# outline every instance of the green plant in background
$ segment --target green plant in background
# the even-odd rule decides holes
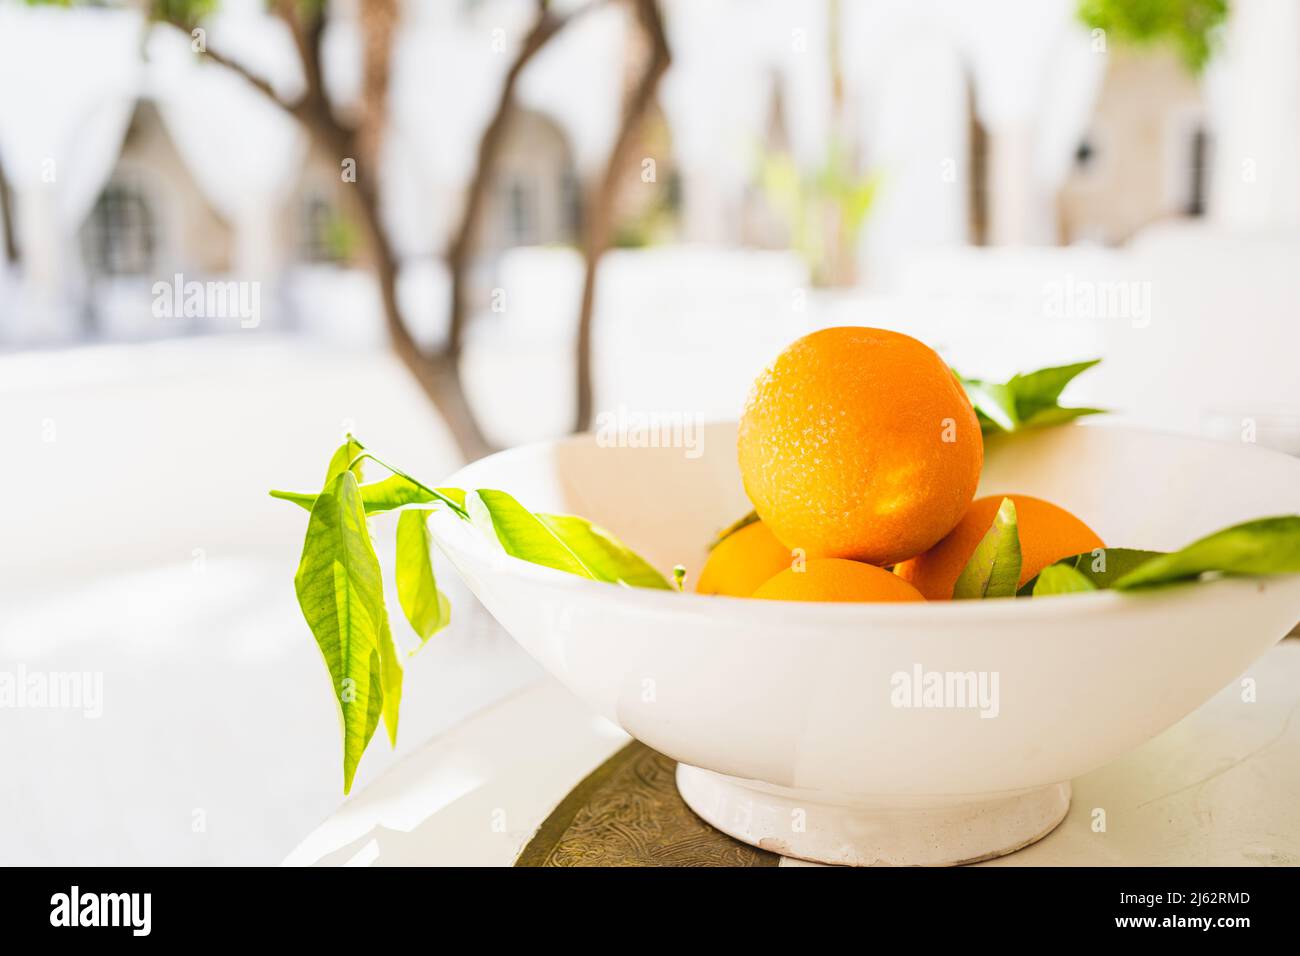
[[[815,285],[846,285],[852,281],[857,238],[878,192],[879,176],[874,173],[859,173],[854,168],[848,152],[838,140],[833,140],[822,165],[808,174],[801,171],[789,152],[770,152],[760,156],[758,180],[765,199],[785,221],[791,232],[791,243],[808,266]]]
[[[188,22],[193,23],[214,13],[220,0],[151,0],[150,7],[154,19],[182,23]]]
[[[147,8],[153,19],[177,23],[195,23],[202,18],[210,15],[216,11],[220,0],[149,0],[148,3],[137,5]],[[53,6],[69,8],[75,6],[109,6],[108,0],[24,0],[28,6]],[[310,0],[318,5],[320,0]]]
[[[645,159],[640,160],[642,167],[633,188],[622,187],[617,200],[619,214],[615,219],[611,244],[616,249],[642,249],[669,241],[678,230],[681,210],[682,186],[680,170],[672,159],[673,153],[672,133],[665,116],[656,108],[646,120],[639,138],[640,144],[637,155],[644,157],[662,157],[651,179],[646,179]]]
[[[663,189],[658,191],[653,199],[628,213],[617,222],[612,241],[613,247],[621,249],[636,249],[645,248],[664,242],[672,236],[678,225],[680,181],[675,170]]]
[[[361,246],[361,238],[354,222],[341,212],[332,208],[324,224],[323,235],[325,251],[330,260],[336,262],[349,262],[354,260]]]
[[[1198,73],[1205,67],[1215,50],[1218,34],[1228,14],[1228,0],[1079,0],[1078,18],[1090,28],[1104,30],[1109,38],[1139,46],[1162,44],[1173,45],[1191,72]]]

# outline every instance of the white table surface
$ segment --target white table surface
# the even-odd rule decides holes
[[[1300,865],[1300,646],[1300,639],[1281,642],[1203,707],[1141,747],[1076,780],[1069,815],[1049,837],[1017,853],[982,865]],[[590,711],[549,677],[474,716],[405,759],[349,801],[306,838],[285,860],[286,865],[510,865],[546,816],[582,778],[628,741],[627,735]],[[1253,681],[1255,702],[1243,700],[1247,681]],[[1094,828],[1104,810],[1104,832]]]

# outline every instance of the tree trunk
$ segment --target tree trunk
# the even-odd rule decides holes
[[[581,432],[590,429],[594,403],[591,371],[592,337],[596,276],[599,262],[610,245],[620,178],[625,174],[630,152],[643,121],[653,102],[660,81],[670,64],[670,53],[657,0],[634,0],[638,22],[650,45],[650,55],[645,68],[626,102],[621,122],[602,178],[590,203],[583,243],[585,270],[575,352],[576,403],[574,431]]]
[[[480,429],[463,387],[457,357],[444,353],[431,355],[420,349],[402,320],[397,292],[398,265],[381,220],[377,195],[372,182],[358,175],[358,197],[374,260],[375,275],[379,286],[386,324],[395,350],[444,420],[459,450],[468,462],[491,453],[494,449]]]

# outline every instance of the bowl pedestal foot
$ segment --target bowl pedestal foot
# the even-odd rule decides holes
[[[1068,782],[1008,793],[928,797],[848,796],[788,789],[679,764],[676,773],[678,790],[691,809],[712,826],[746,843],[789,857],[839,865],[952,865],[975,862],[1011,853],[1041,839],[1059,824],[1068,811],[1071,789]]]

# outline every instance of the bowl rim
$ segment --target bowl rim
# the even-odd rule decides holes
[[[736,622],[754,613],[770,624],[774,606],[784,614],[796,614],[802,623],[902,622],[935,623],[951,621],[955,617],[985,621],[1029,620],[1086,614],[1092,617],[1127,610],[1139,601],[1146,605],[1179,594],[1192,584],[1206,594],[1228,594],[1300,577],[1296,575],[1242,575],[1173,583],[1149,590],[1121,591],[1112,589],[1053,595],[1050,602],[1015,597],[980,600],[931,600],[896,602],[807,602],[721,595],[705,595],[688,590],[641,588],[590,579],[532,563],[510,555],[482,540],[482,547],[458,548],[444,535],[434,535],[438,547],[454,565],[459,558],[480,562],[495,572],[522,578],[598,602],[616,599],[621,606],[715,616],[714,611],[724,611],[727,619]],[[466,463],[437,486],[461,487],[460,476],[484,462],[529,454],[550,447],[579,444],[591,440],[591,431],[521,444]],[[1202,437],[1114,422],[1078,422],[1053,427],[1066,428],[1113,429],[1192,444],[1222,446],[1227,443]],[[1265,446],[1233,446],[1239,453],[1260,454],[1300,466],[1295,457]],[[434,509],[430,520],[460,522],[443,509]],[[709,425],[734,425],[734,419],[718,419]],[[995,442],[1014,437],[1010,435],[993,435]]]
[[[1240,576],[1173,583],[1149,590],[1121,591],[1110,589],[1089,592],[1053,595],[1050,601],[1018,598],[891,602],[807,602],[718,595],[705,595],[690,591],[635,587],[594,580],[528,562],[501,552],[478,553],[448,545],[441,535],[434,537],[439,548],[453,564],[466,559],[483,564],[491,571],[531,581],[553,590],[573,592],[575,601],[603,603],[615,602],[623,609],[635,607],[646,611],[722,617],[741,624],[750,614],[770,625],[774,608],[799,617],[799,623],[851,624],[856,621],[864,623],[948,623],[955,619],[984,622],[1021,621],[1049,618],[1105,615],[1133,610],[1139,602],[1149,607],[1154,602],[1165,602],[1194,585],[1200,593],[1219,595],[1255,590],[1270,583],[1300,579],[1300,575]],[[433,519],[458,521],[445,512],[437,511]]]

